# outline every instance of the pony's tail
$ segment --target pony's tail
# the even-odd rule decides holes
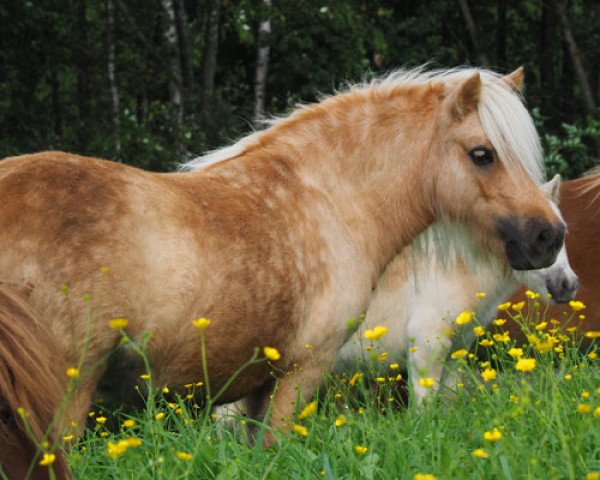
[[[35,314],[19,295],[4,286],[0,286],[0,405],[9,410],[5,414],[11,415],[19,431],[0,421],[0,434],[6,438],[17,435],[23,439],[33,439],[38,445],[46,440],[51,446],[58,438],[54,418],[66,393],[68,380],[63,366],[65,361],[58,351],[53,339],[37,319]],[[56,475],[60,478],[71,477],[62,455],[57,455],[56,473],[63,469],[64,475]]]

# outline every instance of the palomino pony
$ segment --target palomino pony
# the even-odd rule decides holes
[[[600,236],[600,169],[596,168],[585,177],[575,180],[564,182],[561,188],[561,210],[568,225],[568,234],[565,239],[570,255],[571,264],[579,276],[581,287],[577,297],[586,305],[586,309],[580,313],[585,314],[585,318],[581,323],[580,331],[600,331],[600,244],[598,240]],[[571,308],[563,308],[558,305],[549,305],[545,317],[549,319],[564,320],[563,311],[571,312]],[[505,326],[513,338],[526,341],[525,337],[520,327],[514,322],[508,322]],[[523,300],[524,296],[523,290],[513,294],[511,300],[517,302]],[[576,319],[571,325],[578,325],[580,321]],[[494,312],[501,318],[502,314]]]
[[[273,366],[263,362],[243,371],[218,400],[229,402],[250,394],[254,398],[252,416],[260,419],[272,400],[269,426],[280,429],[289,424],[298,398],[304,401],[313,394],[346,339],[348,319],[365,311],[375,282],[391,259],[433,222],[448,218],[479,232],[517,269],[540,269],[553,263],[562,245],[565,227],[538,186],[543,178],[538,135],[517,91],[522,83],[522,69],[504,77],[485,70],[467,69],[442,72],[402,71],[301,109],[214,155],[202,167],[171,174],[150,173],[121,164],[59,152],[49,152],[10,158],[0,162],[0,187],[4,200],[0,205],[0,280],[30,282],[34,287],[27,299],[57,338],[57,349],[68,364],[81,366],[77,390],[61,422],[75,420],[83,426],[94,390],[101,377],[128,390],[145,387],[143,364],[133,344],[121,344],[122,332],[109,327],[109,319],[123,317],[129,320],[123,331],[136,342],[150,334],[146,353],[152,369],[152,384],[184,391],[183,385],[204,379],[200,359],[203,342],[210,386],[216,392],[253,354],[256,347],[272,346],[282,353]],[[202,316],[213,321],[201,336],[191,320]],[[108,373],[102,359],[115,350]],[[270,429],[265,444],[275,441]]]
[[[434,225],[424,233],[424,242],[431,244],[429,259],[420,258],[414,250],[424,247],[418,244],[405,248],[388,266],[378,282],[368,307],[363,325],[340,350],[335,368],[339,371],[349,371],[365,361],[365,345],[373,348],[369,355],[387,353],[386,363],[398,363],[409,371],[412,389],[417,401],[422,401],[428,393],[436,390],[442,380],[444,363],[452,347],[469,346],[474,338],[471,326],[457,336],[459,328],[455,320],[462,311],[474,311],[482,326],[488,326],[495,317],[496,307],[521,282],[533,290],[543,293],[551,293],[555,301],[563,303],[574,298],[578,287],[578,278],[570,267],[565,247],[561,250],[556,262],[549,268],[524,272],[510,271],[504,259],[483,249],[478,240],[462,227],[455,226],[455,238],[449,239],[457,250],[444,258],[439,254]],[[361,337],[365,329],[371,329],[377,326],[385,326],[389,332],[371,346]],[[557,202],[560,179],[558,175],[543,187],[552,201]],[[432,378],[435,383],[434,388],[420,385],[420,378]],[[449,377],[444,379],[448,387],[455,380]],[[481,299],[476,296],[479,291],[487,294]],[[552,203],[554,210],[559,214],[558,208]]]
[[[4,286],[0,286],[0,478],[19,479],[49,479],[51,469],[57,479],[70,478],[70,472],[61,451],[56,449],[57,438],[53,428],[53,419],[61,403],[66,389],[65,362],[53,348],[51,336],[39,322],[19,295]],[[55,456],[54,462],[47,466],[36,465],[44,452]],[[47,452],[41,446],[44,441],[48,443]]]

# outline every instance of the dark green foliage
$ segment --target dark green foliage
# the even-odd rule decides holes
[[[266,41],[271,50],[266,92],[266,112],[281,115],[299,102],[310,102],[334,91],[346,81],[359,81],[374,73],[429,62],[434,68],[477,63],[484,57],[492,68],[507,72],[522,64],[527,68],[527,99],[536,116],[546,150],[549,170],[573,177],[591,167],[600,150],[599,112],[586,109],[561,27],[550,2],[497,0],[492,2],[469,1],[477,35],[475,44],[470,37],[458,3],[454,0],[412,2],[389,0],[272,0],[270,6],[262,0],[182,0],[185,12],[184,24],[189,38],[193,85],[173,66],[171,50],[165,36],[170,20],[162,0],[113,0],[115,16],[114,40],[116,85],[118,90],[121,150],[117,150],[108,69],[108,35],[107,6],[109,1],[69,0],[5,0],[0,6],[0,157],[53,148],[116,159],[152,170],[168,170],[187,157],[228,143],[250,130],[254,111],[254,83],[259,21],[270,16],[272,30]],[[592,91],[599,102],[600,76],[600,3],[589,0],[571,0],[566,9]],[[201,115],[203,92],[203,68],[209,29],[215,21],[208,8],[219,3],[217,60],[212,101],[206,115]],[[183,94],[181,111],[172,100],[169,86],[178,82]],[[178,43],[180,66],[184,65],[184,52]]]

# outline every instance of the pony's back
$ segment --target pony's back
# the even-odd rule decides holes
[[[48,478],[48,467],[36,466],[30,469],[31,464],[38,461],[38,447],[42,442],[47,441],[51,449],[56,438],[52,430],[54,417],[66,390],[66,377],[62,359],[54,352],[52,339],[38,322],[34,314],[19,294],[4,286],[0,286],[0,463],[1,471],[9,478],[26,478],[29,471],[29,478]],[[56,459],[53,467],[57,478],[70,478],[70,473],[62,455],[56,452]]]

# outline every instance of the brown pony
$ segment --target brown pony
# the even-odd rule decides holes
[[[71,478],[70,472],[60,448],[56,448],[56,436],[52,427],[54,417],[65,394],[67,385],[63,358],[54,350],[51,336],[37,320],[30,309],[17,293],[0,285],[0,473],[10,479],[48,479],[52,469],[56,479]],[[54,453],[55,461],[48,466],[36,465],[43,452]],[[42,448],[43,442],[47,442],[48,448]]]
[[[588,176],[575,180],[562,183],[560,205],[562,214],[568,226],[568,233],[565,240],[569,254],[571,265],[579,277],[580,287],[577,298],[585,303],[586,309],[581,312],[586,317],[581,324],[581,331],[600,331],[600,325],[600,178],[600,172],[597,168]],[[546,317],[560,320],[565,318],[563,312],[572,312],[570,308],[558,305],[549,305]],[[509,322],[512,336],[524,341],[524,336],[518,325],[513,322]],[[525,298],[523,288],[512,296],[511,301],[518,302]],[[580,323],[576,321],[573,325]]]
[[[347,337],[347,320],[365,311],[375,282],[391,259],[431,223],[447,218],[474,229],[516,269],[535,269],[552,264],[563,242],[564,226],[539,188],[543,176],[538,135],[517,91],[522,83],[522,69],[504,77],[482,69],[458,69],[444,72],[402,71],[301,108],[267,128],[188,166],[189,171],[169,174],[150,173],[121,164],[59,152],[49,152],[10,158],[0,162],[0,279],[30,282],[34,287],[28,300],[55,335],[63,359],[71,365],[81,365],[82,379],[63,421],[76,420],[83,426],[94,390],[104,374],[102,385],[120,400],[137,386],[144,386],[142,362],[131,344],[120,345],[120,332],[109,327],[109,318],[127,317],[126,334],[136,342],[147,332],[151,335],[147,348],[154,385],[183,390],[185,384],[204,379],[200,359],[200,335],[191,321],[203,315],[213,321],[205,333],[207,373],[214,393],[260,347],[276,347],[282,355],[272,366],[264,362],[243,372],[219,400],[226,403],[251,394],[255,417],[263,416],[272,397],[273,407],[269,425],[278,429],[290,424],[298,400],[310,398]],[[115,349],[108,368],[102,358]],[[265,443],[274,442],[270,431]]]

